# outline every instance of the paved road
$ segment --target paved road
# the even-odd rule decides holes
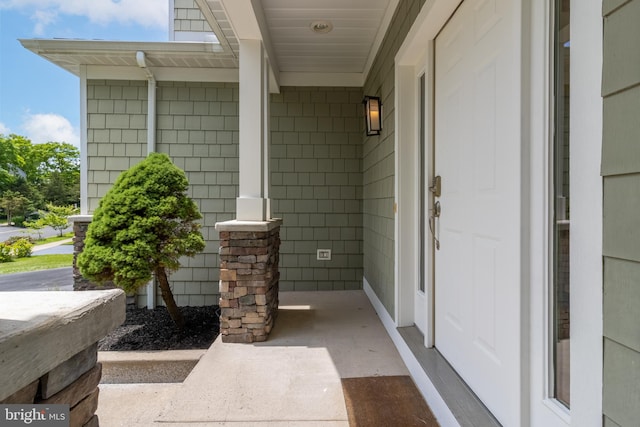
[[[0,275],[0,291],[43,291],[52,290],[73,291],[73,279],[71,266],[63,268],[53,269],[40,271],[10,274],[4,274]]]
[[[38,237],[36,232],[28,229],[5,225],[0,225],[0,243],[6,240],[10,237],[15,235],[20,236],[25,236],[32,235],[37,238]],[[43,238],[45,238],[59,235],[59,232],[48,226],[40,230]],[[72,226],[70,226],[62,232],[67,232],[72,230]]]

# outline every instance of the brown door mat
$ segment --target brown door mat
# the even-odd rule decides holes
[[[411,427],[415,426],[426,427],[435,427],[439,426],[429,407],[409,376],[379,376],[381,377],[342,378],[342,384],[348,415],[350,427]]]

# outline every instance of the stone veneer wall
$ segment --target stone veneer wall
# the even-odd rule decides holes
[[[237,226],[234,221],[216,226],[220,232],[220,285],[221,295],[219,304],[221,308],[220,323],[220,331],[223,342],[248,343],[265,341],[273,326],[278,310],[279,274],[278,268],[280,240],[279,236],[280,220],[263,223],[259,222],[249,227],[245,225]]]
[[[363,154],[363,208],[364,276],[393,318],[395,310],[394,277],[395,256],[394,245],[395,239],[394,232],[395,224],[394,202],[395,156],[394,148],[395,128],[394,116],[395,112],[395,84],[394,59],[410,28],[426,0],[402,0],[398,6],[364,86],[365,95],[380,96],[384,105],[383,116],[383,129],[380,136],[364,137]]]
[[[281,93],[271,95],[271,199],[273,216],[283,219],[281,257],[281,290],[300,291],[360,289],[362,285],[362,144],[364,123],[362,106],[363,94],[361,88],[327,87],[281,87]],[[328,261],[317,261],[317,249],[332,249],[332,259]]]

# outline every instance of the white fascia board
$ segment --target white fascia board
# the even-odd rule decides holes
[[[261,40],[263,44],[273,75],[273,81],[278,87],[282,84],[279,78],[280,74],[276,56],[270,38],[263,10],[260,2],[253,0],[221,0],[220,2],[228,19],[234,33],[238,40]]]
[[[229,68],[219,69],[205,68],[161,67],[152,69],[155,77],[156,81],[161,81],[224,82],[235,83],[239,82],[239,78],[238,69]],[[117,80],[147,80],[146,74],[139,67],[127,66],[106,66],[92,65],[87,67],[87,79],[94,79]]]
[[[379,50],[385,37],[394,14],[400,0],[391,0],[388,5],[380,26],[380,30],[377,34],[371,49],[365,65],[363,74],[367,76],[370,71]]]
[[[279,67],[273,46],[272,44],[268,27],[262,6],[261,1],[256,0],[252,0],[252,5],[255,15],[262,37],[263,44],[269,63],[270,71],[272,75],[274,85],[277,86],[279,92],[280,80],[280,72]]]
[[[161,81],[178,81],[209,82],[214,82],[239,83],[239,73],[237,68],[159,68],[154,70],[156,76],[156,80]]]
[[[143,70],[139,67],[129,66],[113,66],[91,65],[86,65],[86,75],[87,79],[96,80],[147,80],[147,77]]]
[[[283,86],[306,86],[329,87],[333,86],[348,87],[362,87],[364,84],[364,75],[361,73],[315,73],[293,72],[282,72],[280,75],[280,84]]]
[[[178,42],[202,42],[219,43],[217,37],[214,32],[210,31],[206,32],[202,31],[174,31],[174,40]],[[212,41],[213,38],[217,41]]]
[[[19,39],[20,43],[26,48],[38,54],[45,53],[69,53],[80,52],[88,54],[93,52],[97,53],[112,52],[129,52],[144,51],[148,53],[152,52],[183,53],[218,52],[222,53],[223,51],[219,43],[177,41],[167,42],[147,42],[125,41],[89,40],[45,39]]]
[[[175,0],[169,0],[168,26],[168,39],[172,41],[175,40],[174,29],[175,31]]]
[[[250,40],[263,40],[262,34],[251,0],[221,0],[221,4],[228,18],[234,33],[239,40],[245,39]]]
[[[433,40],[447,21],[457,8],[462,0],[449,0],[445,1],[427,2],[421,10],[418,16],[406,37],[405,41],[395,56],[396,65],[411,65],[416,57],[423,54],[424,41]]]

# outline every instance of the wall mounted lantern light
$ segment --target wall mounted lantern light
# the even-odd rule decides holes
[[[376,135],[380,135],[382,128],[382,104],[380,98],[381,97],[365,96],[363,101],[364,107],[366,127],[367,136]]]

